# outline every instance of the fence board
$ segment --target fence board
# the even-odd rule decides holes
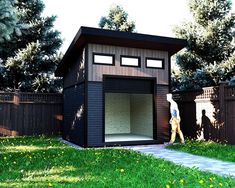
[[[235,86],[227,86],[221,83],[219,87],[210,87],[204,88],[200,91],[180,92],[174,92],[174,98],[179,105],[181,116],[181,125],[185,135],[191,137],[195,138],[199,138],[209,139],[220,142],[226,142],[230,144],[235,144]],[[201,114],[204,109],[205,115]],[[207,123],[205,125],[205,119],[207,119]]]
[[[14,136],[19,135],[31,135],[48,134],[46,135],[54,134],[58,134],[62,125],[62,110],[63,98],[62,94],[53,94],[31,93],[12,93],[0,92],[0,135]]]
[[[226,110],[229,114],[226,119],[226,124],[231,126],[227,126],[226,129],[228,139],[229,143],[235,143],[235,100],[228,100],[226,101],[227,103],[226,108],[227,108]]]

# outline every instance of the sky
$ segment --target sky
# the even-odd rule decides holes
[[[61,36],[64,41],[61,50],[64,53],[67,49],[81,26],[96,27],[98,28],[98,24],[102,16],[107,16],[109,12],[110,8],[113,4],[122,6],[125,12],[128,13],[128,20],[135,21],[136,31],[139,33],[163,36],[174,37],[173,29],[175,25],[179,25],[185,21],[190,20],[191,16],[187,6],[189,0],[43,0],[45,5],[44,16],[56,15],[57,19],[55,22],[55,28],[61,32]],[[232,9],[235,11],[235,2]]]

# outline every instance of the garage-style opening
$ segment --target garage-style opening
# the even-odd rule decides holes
[[[154,140],[153,136],[154,122],[154,102],[153,98],[154,94],[154,80],[150,79],[141,79],[121,77],[116,78],[112,77],[106,77],[104,80],[105,84],[104,85],[104,109],[105,107],[104,114],[104,136],[105,142],[122,142],[135,141]]]

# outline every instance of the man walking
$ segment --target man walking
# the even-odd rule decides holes
[[[170,109],[171,117],[170,121],[171,127],[171,137],[170,144],[174,143],[176,135],[176,131],[178,133],[180,138],[180,142],[182,143],[186,142],[184,141],[184,137],[183,134],[180,128],[180,119],[181,121],[180,116],[178,106],[176,102],[172,99],[172,94],[167,94],[167,101],[170,102]]]

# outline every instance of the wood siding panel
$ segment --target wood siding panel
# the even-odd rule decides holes
[[[85,48],[82,52],[71,66],[67,72],[64,76],[64,80],[63,78],[64,84],[64,88],[70,87],[80,82],[84,81],[85,77]]]
[[[63,124],[62,137],[67,140],[81,146],[84,146],[85,142],[85,137],[86,135],[84,134],[85,126],[85,85],[83,82],[82,84],[72,87],[65,89],[64,90],[64,120]]]
[[[156,85],[155,98],[155,115],[156,121],[155,121],[157,129],[157,140],[159,143],[163,143],[164,142],[169,141],[169,127],[170,129],[169,120],[169,103],[166,99],[166,95],[169,91],[169,90],[168,86],[166,86]]]
[[[88,146],[101,146],[104,144],[103,141],[103,94],[103,84],[98,82],[88,82],[88,102],[87,121],[87,125],[88,131],[87,129]]]
[[[88,47],[88,81],[102,81],[103,75],[103,74],[114,75],[134,76],[143,77],[156,77],[157,79],[157,84],[161,84],[168,85],[169,79],[168,62],[168,52],[164,51],[149,50],[145,49],[131,48],[115,46],[102,45],[94,44],[89,44]],[[111,54],[115,54],[115,66],[103,65],[94,65],[92,61],[93,61],[93,52],[98,53]],[[120,66],[120,57],[121,55],[132,56],[136,56],[141,58],[141,67],[132,67]],[[145,61],[146,56],[147,57],[152,58],[157,58],[164,59],[164,69],[160,69],[146,68]]]

